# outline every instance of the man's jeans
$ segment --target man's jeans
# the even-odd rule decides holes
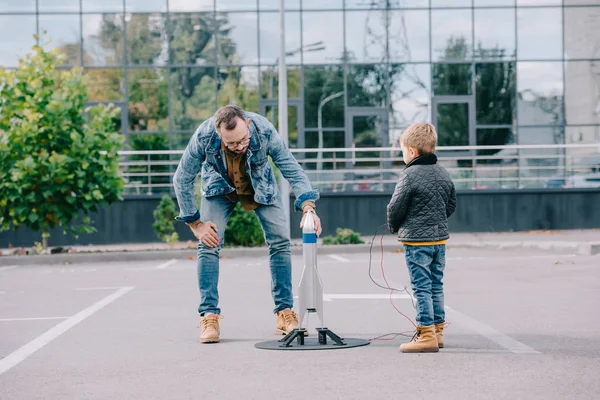
[[[292,274],[290,243],[289,234],[286,229],[285,215],[280,196],[273,205],[260,205],[255,211],[264,232],[266,241],[269,247],[272,295],[275,305],[274,312],[293,307]],[[223,244],[224,232],[229,218],[236,205],[224,196],[209,197],[202,197],[200,214],[203,222],[211,221],[218,226],[219,246],[215,248],[210,248],[199,241],[197,267],[199,288],[201,300],[198,310],[201,316],[207,313],[220,314],[221,310],[218,306],[219,251]]]
[[[445,245],[419,246],[404,245],[406,260],[410,276],[413,292],[417,300],[417,314],[416,320],[419,326],[427,326],[445,322],[443,284],[442,280],[445,266]]]

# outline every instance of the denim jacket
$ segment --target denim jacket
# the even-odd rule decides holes
[[[247,111],[246,116],[251,119],[250,130],[250,142],[247,149],[246,168],[255,192],[254,198],[257,203],[267,205],[274,204],[279,190],[268,157],[270,155],[274,163],[291,186],[296,197],[295,208],[298,212],[305,201],[315,201],[319,199],[319,192],[313,189],[307,176],[286,146],[273,125],[265,117]],[[202,172],[202,197],[211,197],[229,194],[236,191],[228,177],[224,153],[221,148],[221,140],[214,127],[214,116],[201,124],[194,133],[185,150],[173,178],[173,184],[180,210],[176,220],[187,222],[195,221],[201,218],[194,194],[194,182],[198,172]]]

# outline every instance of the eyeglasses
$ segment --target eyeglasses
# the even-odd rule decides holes
[[[236,149],[242,146],[242,147],[247,145],[250,141],[250,133],[249,128],[246,137],[240,141],[230,142],[225,141],[220,133],[219,134],[220,137],[225,146],[229,149]]]

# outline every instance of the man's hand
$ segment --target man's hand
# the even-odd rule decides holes
[[[321,223],[320,219],[317,215],[313,208],[309,206],[307,206],[303,208],[303,217],[300,224],[300,228],[303,228],[305,219],[307,214],[309,210],[312,211],[313,215],[314,225],[316,235],[319,237],[322,231]]]
[[[218,232],[217,225],[210,221],[205,222],[197,221],[188,224],[196,237],[204,244],[209,247],[213,248],[218,246],[219,242]]]

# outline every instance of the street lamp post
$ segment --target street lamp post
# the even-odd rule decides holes
[[[278,104],[279,122],[279,131],[286,146],[288,145],[288,117],[287,94],[287,87],[285,39],[285,0],[280,0],[280,43],[279,66]],[[280,191],[284,210],[286,218],[286,232],[291,235],[290,224],[290,209],[289,186],[288,182],[280,175]]]
[[[331,95],[327,97],[321,101],[318,107],[318,150],[319,148],[318,154],[317,161],[318,159],[317,166],[317,171],[321,172],[323,163],[322,158],[322,150],[324,146],[323,139],[322,114],[322,108],[327,102],[344,94],[344,92],[342,91]]]

